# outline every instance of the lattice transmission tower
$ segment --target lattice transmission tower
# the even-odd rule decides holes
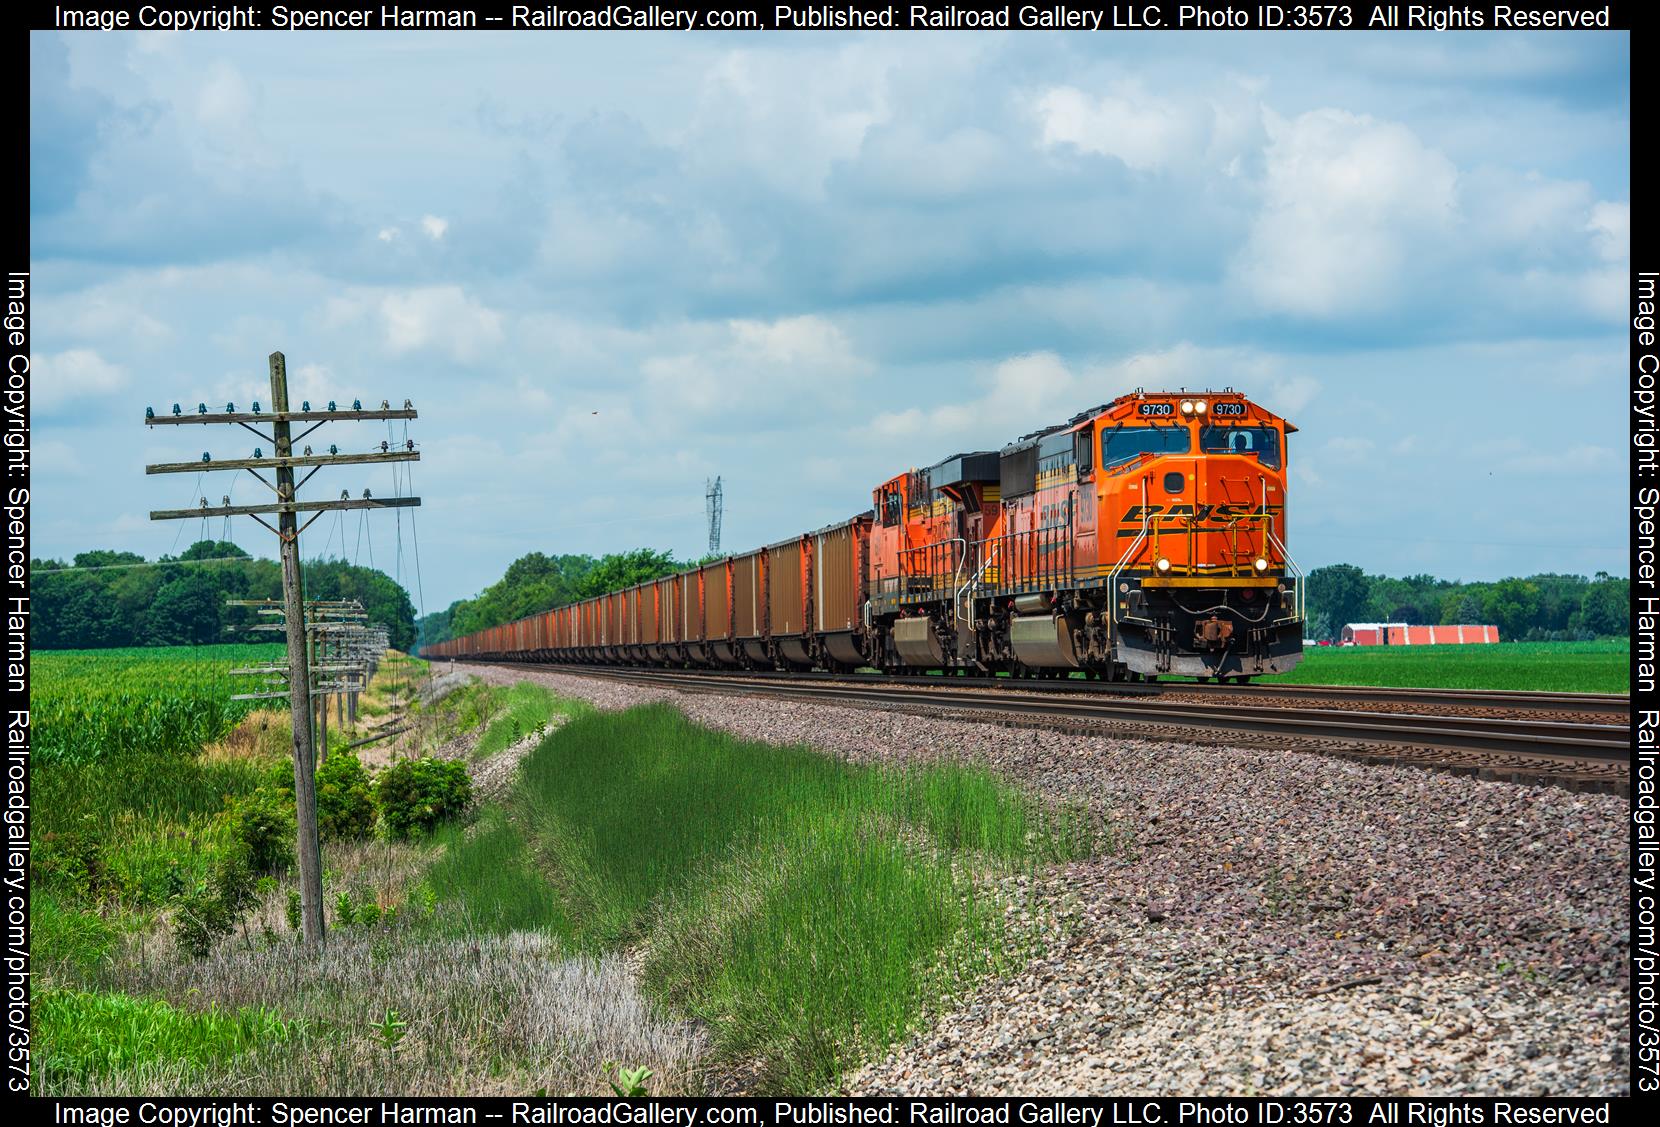
[[[717,555],[720,551],[723,498],[721,477],[717,476],[712,482],[706,481],[706,509],[708,528],[708,554]]]

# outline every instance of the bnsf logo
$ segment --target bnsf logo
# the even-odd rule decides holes
[[[1260,506],[1245,504],[1223,504],[1194,506],[1182,504],[1167,507],[1162,505],[1144,506],[1136,505],[1128,509],[1120,519],[1120,523],[1132,526],[1119,529],[1117,535],[1122,537],[1139,535],[1143,521],[1157,515],[1191,517],[1196,525],[1214,528],[1222,528],[1235,519],[1263,512]],[[1284,512],[1284,505],[1269,505],[1266,510],[1270,515]],[[1206,526],[1207,521],[1217,522]]]

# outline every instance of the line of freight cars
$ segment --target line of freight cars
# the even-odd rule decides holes
[[[666,578],[429,647],[422,653],[437,658],[845,670],[866,666],[894,672],[950,669],[1060,676],[1076,670],[1112,681],[1173,675],[1238,680],[1292,669],[1302,655],[1303,584],[1286,547],[1288,422],[1227,387],[1219,392],[1134,392],[993,451],[966,453],[896,475],[872,490],[873,510],[838,524]]]
[[[514,656],[517,660],[616,663],[675,663],[707,666],[851,669],[865,662],[856,635],[860,630],[872,514],[864,514],[843,523],[669,577],[532,616],[423,649],[424,656],[446,658]]]

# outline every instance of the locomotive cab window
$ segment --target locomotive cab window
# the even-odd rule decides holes
[[[882,496],[882,503],[881,520],[884,527],[891,527],[897,525],[900,519],[901,497],[899,490],[895,487],[889,486],[884,489]]]
[[[1206,426],[1201,429],[1201,451],[1208,453],[1255,454],[1263,465],[1273,468],[1280,467],[1280,449],[1278,432],[1274,428],[1265,426]]]
[[[1191,446],[1190,431],[1186,426],[1117,428],[1103,433],[1101,466],[1105,469],[1124,464],[1134,460],[1144,453],[1157,454],[1176,454],[1189,453]]]

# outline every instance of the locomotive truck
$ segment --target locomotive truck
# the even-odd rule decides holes
[[[1292,669],[1301,658],[1305,587],[1287,546],[1287,436],[1297,428],[1230,388],[1219,391],[1134,392],[993,451],[964,452],[897,475],[873,489],[871,510],[829,526],[667,577],[426,647],[421,654],[436,659],[787,670],[1011,673],[1024,676],[1143,680],[1167,675],[1237,681]]]

